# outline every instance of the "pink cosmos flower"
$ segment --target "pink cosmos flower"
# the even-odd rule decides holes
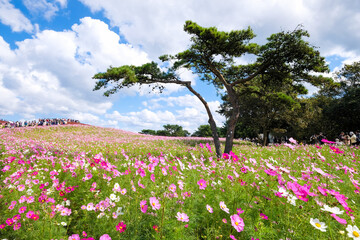
[[[184,184],[185,183],[181,180],[180,180],[176,183],[178,183],[180,189],[183,190]]]
[[[147,209],[148,207],[146,203],[147,203],[146,200],[144,200],[140,202],[140,207],[142,212],[145,213],[147,212]]]
[[[125,231],[126,229],[126,224],[123,222],[118,222],[120,223],[116,226],[116,230],[120,232],[121,233]]]
[[[151,181],[155,182],[155,175],[153,174],[152,173],[150,177]]]
[[[176,218],[177,216],[177,220],[183,222],[189,222],[189,218],[187,214],[186,213],[182,213],[178,212]]]
[[[33,214],[34,216],[34,212],[32,211],[28,211],[26,215],[26,217],[30,219],[32,216]]]
[[[213,213],[213,208],[209,205],[207,203],[206,208],[210,213]]]
[[[285,143],[284,142],[284,146],[286,146],[293,150],[295,149],[295,146],[291,144]]]
[[[15,231],[19,229],[20,229],[21,225],[21,224],[22,223],[18,222],[16,223],[15,223],[13,228]]]
[[[162,173],[165,177],[167,174],[167,170],[164,168],[162,168]]]
[[[219,204],[221,209],[227,213],[229,214],[229,210],[223,201],[222,200]]]
[[[265,220],[268,220],[268,216],[262,213],[260,213],[260,217]]]
[[[99,240],[112,240],[110,236],[107,234],[105,234],[101,236]]]
[[[209,152],[212,152],[211,147],[208,142],[207,144],[206,142],[206,147],[208,148]]]
[[[290,136],[289,142],[294,143],[292,144],[297,144],[297,141],[291,137]]]
[[[229,159],[230,157],[230,155],[226,153],[223,153],[222,158],[225,159]]]
[[[151,207],[154,209],[152,210],[159,210],[161,206],[161,205],[157,199],[156,197],[150,197],[149,199]]]
[[[240,208],[237,209],[237,214],[239,215],[243,213],[245,213],[243,212],[245,211]]]
[[[347,221],[346,220],[339,217],[335,214],[334,213],[330,215],[335,218],[340,224],[346,225],[347,223]]]
[[[244,227],[244,223],[243,219],[236,214],[235,214],[231,216],[230,217],[232,226],[234,227],[237,232],[239,232],[243,231]]]
[[[270,169],[266,169],[263,171],[269,175],[273,176],[277,176],[279,174],[277,172]]]
[[[25,212],[27,208],[26,206],[22,206],[21,208],[20,206],[19,212],[20,214]]]
[[[14,222],[16,222],[21,219],[21,215],[19,214],[15,215],[14,215],[12,219],[13,219]]]
[[[230,238],[233,240],[237,240],[234,235],[230,235]]]
[[[153,171],[154,173],[155,168],[153,164],[150,163],[148,166],[148,171],[152,173]]]
[[[175,184],[171,184],[169,187],[169,191],[173,192],[173,194],[176,190],[176,185]]]
[[[102,235],[99,239],[100,240],[111,240],[111,237],[107,234]]]
[[[27,199],[27,203],[31,203],[34,202],[34,198],[35,200],[34,196],[29,196]]]
[[[20,203],[22,203],[26,201],[27,199],[28,198],[24,195],[20,197],[19,202]]]
[[[127,190],[125,188],[121,190],[121,194],[124,195],[126,194]]]
[[[11,226],[14,222],[12,218],[8,218],[6,221],[6,223],[9,225],[7,226]]]
[[[200,179],[197,183],[199,185],[199,189],[200,189],[204,190],[207,186],[206,181],[204,179]]]
[[[80,240],[80,236],[78,234],[74,234],[70,236],[69,236],[68,240]]]
[[[223,223],[225,223],[226,225],[227,221],[224,217],[224,219],[222,219]]]
[[[25,189],[25,185],[20,185],[17,187],[18,191],[24,191]]]
[[[141,182],[139,178],[138,185],[138,186],[144,189],[145,189],[145,187]]]
[[[71,209],[67,208],[63,208],[61,211],[61,215],[63,216],[67,216],[71,215],[71,211],[72,213]]]

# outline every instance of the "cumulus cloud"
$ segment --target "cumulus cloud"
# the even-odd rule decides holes
[[[37,15],[43,15],[45,19],[50,20],[53,18],[60,9],[58,8],[65,8],[67,5],[67,0],[54,0],[50,1],[46,0],[23,0],[23,3],[25,6],[32,14]]]
[[[33,30],[33,26],[28,18],[27,18],[23,15],[19,9],[15,8],[13,4],[10,3],[10,0],[0,0],[0,22],[3,24],[11,27],[12,31],[17,32],[21,32],[23,31],[28,32],[32,32]]]
[[[44,114],[56,116],[69,116],[76,113],[83,117],[85,113],[96,115],[105,114],[112,106],[112,99],[107,99],[103,97],[101,92],[92,92],[95,82],[92,77],[95,73],[111,64],[121,65],[126,63],[137,65],[142,64],[148,61],[147,56],[144,52],[127,44],[119,44],[119,36],[110,30],[106,24],[99,20],[84,18],[70,30],[59,32],[48,30],[37,33],[33,38],[18,42],[16,50],[11,50],[8,44],[0,36],[0,111],[2,116],[18,113],[22,116],[40,116]],[[90,121],[97,120],[90,117]]]
[[[102,11],[114,26],[118,26],[121,32],[128,41],[135,45],[140,45],[153,58],[166,53],[174,53],[184,50],[189,42],[189,37],[182,31],[184,22],[188,20],[192,20],[204,26],[216,26],[220,29],[224,30],[241,29],[251,25],[257,35],[256,41],[262,42],[273,33],[283,30],[293,30],[301,23],[311,34],[310,42],[319,47],[321,52],[327,57],[335,47],[341,47],[346,51],[354,50],[356,55],[360,56],[360,50],[357,46],[360,41],[360,2],[349,0],[342,1],[330,0],[312,0],[308,1],[298,0],[291,1],[285,0],[271,0],[267,1],[259,0],[250,1],[242,0],[235,1],[231,0],[215,1],[200,0],[166,1],[158,0],[152,1],[132,0],[119,2],[115,0],[80,0],[93,11]]]
[[[122,113],[115,111],[111,114],[107,114],[105,118],[117,121],[122,124],[125,129],[129,129],[133,131],[138,132],[144,129],[152,129],[157,130],[162,129],[162,126],[166,124],[176,124],[182,126],[188,131],[193,132],[197,129],[199,125],[208,124],[208,116],[204,107],[197,97],[188,94],[183,96],[173,97],[163,97],[153,98],[143,102],[143,104],[146,108],[136,112]],[[220,106],[220,101],[210,101],[208,104],[211,110],[215,120],[218,126],[222,126],[225,120],[224,116],[221,115],[216,112]]]

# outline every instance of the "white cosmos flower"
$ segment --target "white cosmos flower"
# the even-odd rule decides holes
[[[289,194],[290,193],[283,188],[284,187],[279,187],[279,188],[278,192],[279,190],[280,194],[281,192],[283,197],[287,197]]]
[[[113,201],[115,201],[117,197],[116,195],[112,193],[111,195],[110,193],[110,199]]]
[[[221,209],[227,213],[229,213],[229,210],[223,201],[221,201],[220,204],[219,203]]]
[[[296,203],[297,197],[293,195],[289,194],[287,200],[287,202],[294,206],[296,206]]]
[[[360,232],[358,227],[354,225],[355,226],[348,225],[346,229],[348,233],[347,232],[348,237],[352,238],[356,240],[360,240]]]
[[[324,222],[321,222],[317,219],[315,219],[311,218],[310,220],[310,224],[312,225],[319,230],[323,232],[326,232],[326,229],[327,227]]]
[[[117,216],[125,214],[122,212],[123,207],[118,207],[117,211],[116,209],[116,214]]]
[[[321,210],[330,212],[337,215],[345,213],[343,212],[345,211],[341,211],[338,207],[331,207],[325,204]]]

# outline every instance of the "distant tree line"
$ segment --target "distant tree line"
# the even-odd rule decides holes
[[[190,133],[186,130],[184,130],[182,126],[169,124],[165,124],[167,125],[164,125],[162,130],[158,130],[144,129],[139,133],[143,134],[159,136],[167,136],[186,137],[190,135]]]

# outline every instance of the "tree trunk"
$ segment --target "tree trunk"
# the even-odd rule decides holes
[[[215,148],[217,157],[220,158],[221,156],[221,147],[219,137],[217,131],[216,123],[215,122],[213,118],[209,116],[209,118],[208,122],[210,125],[212,132]]]
[[[268,133],[269,133],[267,129],[264,128],[263,133],[263,146],[267,146],[268,144]]]
[[[202,96],[191,87],[191,83],[189,83],[185,85],[189,90],[191,92],[196,96],[198,97],[198,98],[203,104],[207,112],[209,118],[208,122],[210,125],[212,132],[215,148],[217,157],[220,158],[222,154],[221,153],[221,147],[219,137],[217,131],[217,127],[215,121],[208,105],[204,98],[202,98]]]
[[[225,149],[224,152],[226,153],[230,153],[231,149],[232,151],[235,128],[240,114],[240,113],[238,105],[236,104],[237,105],[232,105],[234,106],[233,111],[230,118],[228,123],[228,127],[226,137]]]

